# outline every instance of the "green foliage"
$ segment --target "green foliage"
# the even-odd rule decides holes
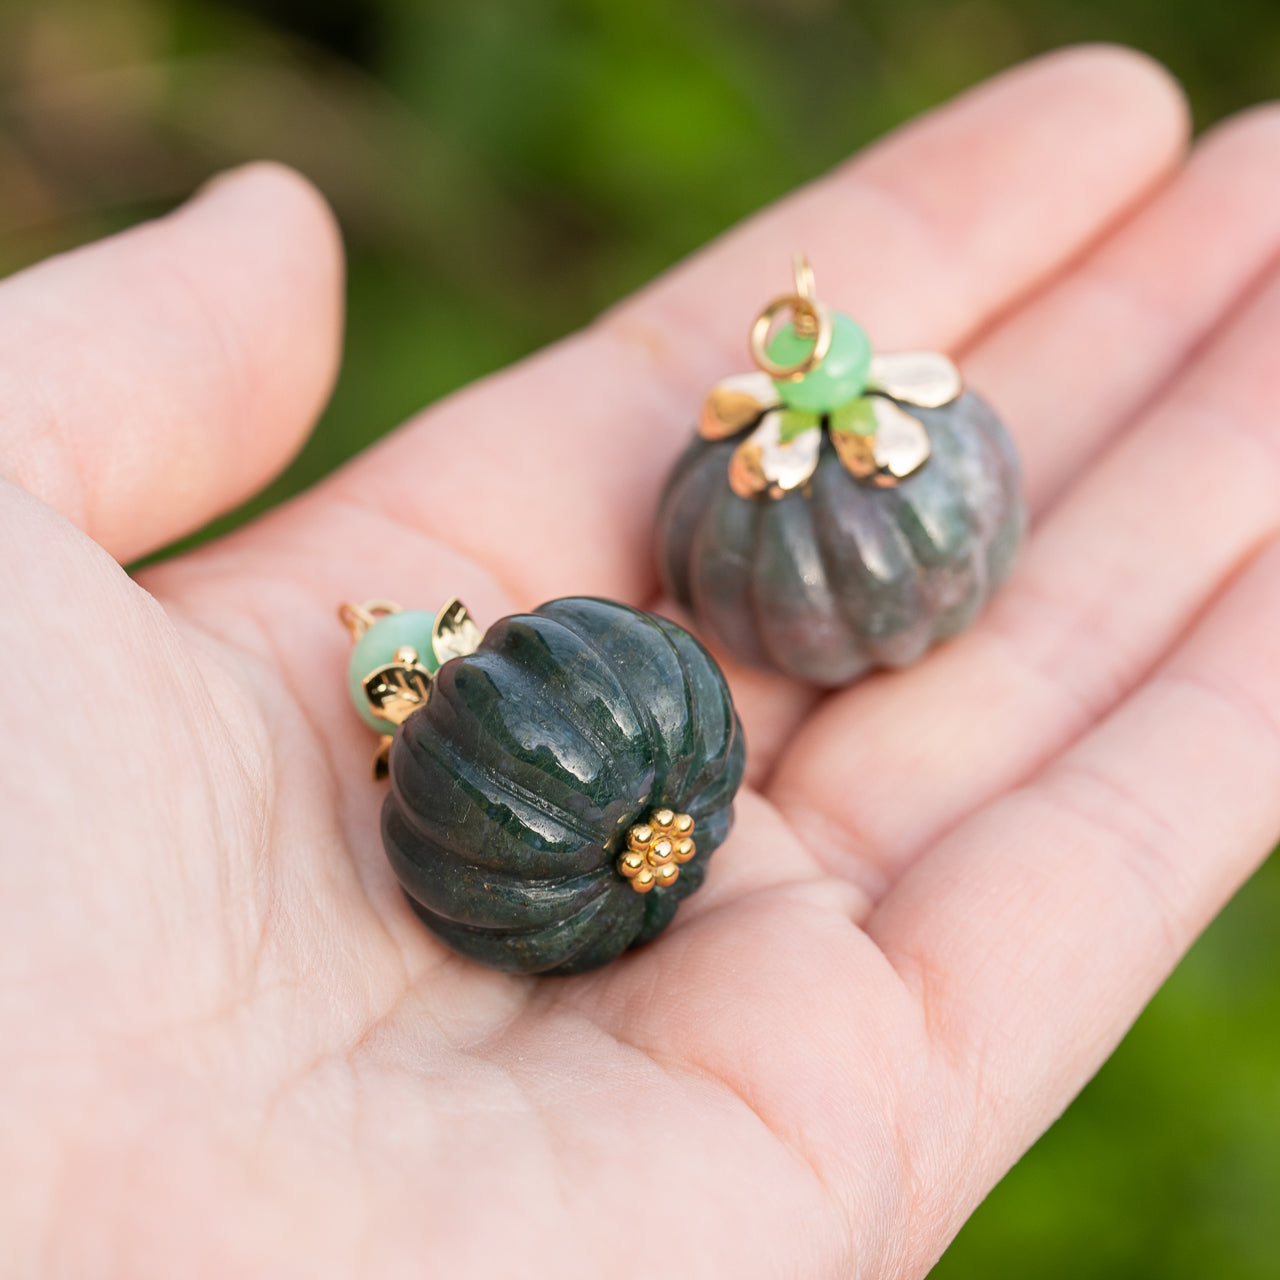
[[[1273,858],[1217,919],[1149,1007],[1117,1052],[1067,1113],[988,1198],[932,1275],[939,1280],[1016,1276],[1021,1280],[1117,1280],[1141,1277],[1165,1280],[1273,1280],[1280,1272],[1280,1008],[1280,862]]]
[[[350,321],[345,369],[335,397],[312,441],[286,475],[233,521],[296,491],[433,399],[563,334],[763,203],[818,174],[882,131],[1018,59],[1069,41],[1111,39],[1139,45],[1168,63],[1188,87],[1200,126],[1274,92],[1280,82],[1280,6],[1269,0],[643,0],[9,0],[0,5],[0,273],[166,208],[213,169],[265,154],[299,165],[323,187],[342,217],[350,254]],[[1280,1276],[1280,946],[1280,868],[1269,866],[1226,912],[1153,1004],[1100,1077],[980,1210],[935,1274],[941,1277],[1205,1277],[1240,1280]]]

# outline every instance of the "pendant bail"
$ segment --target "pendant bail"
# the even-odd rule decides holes
[[[749,343],[750,354],[757,367],[775,381],[786,382],[799,381],[818,367],[830,351],[833,335],[833,322],[829,310],[816,298],[814,272],[806,254],[799,252],[794,255],[792,264],[795,292],[775,298],[758,314],[750,330]],[[792,364],[781,364],[770,357],[768,348],[777,318],[789,310],[795,335],[813,341],[813,346],[801,359]]]

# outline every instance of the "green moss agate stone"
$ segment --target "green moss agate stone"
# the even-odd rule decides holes
[[[657,555],[664,586],[707,634],[742,661],[821,686],[839,687],[877,667],[904,667],[970,623],[1012,566],[1026,523],[1015,448],[991,409],[969,392],[943,409],[911,408],[929,431],[933,454],[926,464],[894,488],[876,488],[852,477],[825,436],[817,470],[806,488],[776,500],[739,498],[728,486],[728,465],[737,439],[711,442],[696,438],[672,469],[657,517]]]
[[[657,935],[673,918],[680,901],[701,886],[709,857],[727,836],[744,765],[744,738],[723,675],[707,651],[680,626],[624,605],[590,598],[566,598],[491,626],[478,652],[443,664],[426,705],[405,720],[392,743],[381,831],[388,858],[419,917],[451,948],[485,965],[525,973],[571,974],[592,969]],[[615,868],[626,830],[657,806],[694,816],[696,853],[674,884],[639,895]]]

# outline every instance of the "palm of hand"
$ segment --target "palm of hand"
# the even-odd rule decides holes
[[[1280,290],[1262,271],[1280,241],[1280,214],[1258,198],[1276,124],[1266,115],[1228,127],[1182,167],[1180,110],[1163,82],[1130,57],[1095,51],[1049,60],[948,109],[742,231],[585,337],[448,403],[299,501],[227,540],[129,581],[110,554],[131,556],[225,505],[279,462],[325,393],[336,331],[335,251],[327,222],[293,180],[265,170],[219,187],[176,219],[5,284],[0,329],[25,340],[32,364],[14,369],[9,475],[60,510],[4,488],[4,726],[0,957],[1,1073],[17,1117],[0,1141],[24,1172],[2,1231],[24,1264],[100,1274],[543,1274],[921,1275],[992,1183],[1087,1078],[1202,923],[1259,858],[1279,825],[1276,650],[1275,465],[1262,443],[1278,429],[1261,353]],[[731,369],[736,332],[802,242],[833,301],[852,296],[882,346],[967,346],[966,367],[1021,434],[1038,530],[1015,580],[976,629],[917,668],[828,698],[731,669],[753,754],[735,836],[661,942],[578,980],[530,980],[485,972],[442,951],[408,914],[379,850],[369,741],[343,700],[338,599],[389,595],[426,608],[457,592],[482,621],[567,591],[653,603],[645,527],[654,493],[701,388]],[[67,363],[67,298],[115,319],[83,392],[44,391]],[[855,281],[839,248],[850,219],[884,250]],[[571,536],[550,519],[549,478],[577,482]],[[118,435],[126,407],[146,448],[121,465]],[[142,289],[104,304],[108,283],[141,278]],[[1210,254],[1185,249],[1222,220]],[[651,442],[619,476],[628,439]]]

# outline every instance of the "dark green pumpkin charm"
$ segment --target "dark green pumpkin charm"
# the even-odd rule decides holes
[[[847,684],[875,667],[905,667],[971,622],[1013,565],[1025,525],[1017,455],[996,415],[964,386],[954,364],[937,353],[873,354],[864,331],[845,315],[830,315],[814,297],[808,262],[796,260],[796,292],[773,301],[756,320],[751,349],[759,371],[730,378],[715,387],[703,408],[697,435],[667,481],[657,517],[657,558],[665,588],[711,639],[748,664],[774,669],[806,682],[831,687]],[[773,334],[774,318],[789,310],[792,320]]]
[[[351,669],[375,721],[390,733],[383,756],[391,786],[383,806],[382,831],[387,857],[419,917],[449,947],[488,966],[525,973],[569,974],[590,970],[655,937],[673,918],[680,901],[702,885],[708,857],[726,838],[744,766],[744,737],[724,679],[707,650],[676,624],[618,603],[589,598],[565,598],[496,622],[482,639],[455,601],[434,621],[424,613],[418,637],[403,613],[377,652],[378,606],[344,607],[344,619],[365,617]]]

